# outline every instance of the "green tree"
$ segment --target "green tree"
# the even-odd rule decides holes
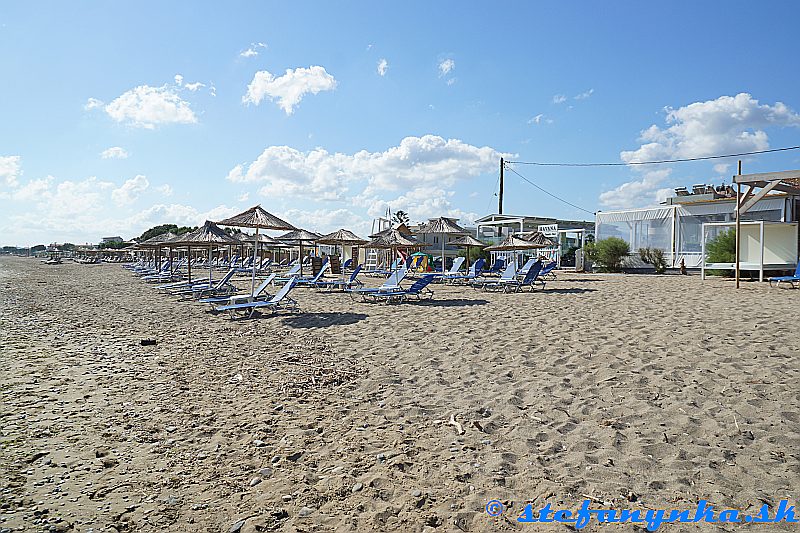
[[[40,252],[46,250],[46,245],[40,244],[41,245],[36,245],[32,247],[31,248],[31,252],[36,253],[36,252]]]
[[[175,224],[163,224],[149,229],[142,234],[139,238],[140,242],[151,238],[160,235],[171,232],[180,235],[196,229],[191,227],[180,227]]]
[[[404,211],[398,209],[393,216],[393,221],[399,225],[404,224],[408,225],[410,219],[408,214]]]
[[[706,243],[706,261],[710,263],[732,263],[735,261],[736,235],[735,229],[730,229],[720,233],[715,237]],[[722,276],[731,275],[731,270],[710,269],[706,271],[708,275]]]
[[[630,251],[629,244],[621,238],[615,237],[610,237],[596,242],[593,247],[596,258],[595,260],[601,267],[604,271],[613,272],[617,272],[621,271],[623,261]]]

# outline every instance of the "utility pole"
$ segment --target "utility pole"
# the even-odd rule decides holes
[[[499,187],[498,214],[503,214],[503,200],[504,178],[504,158],[500,157],[500,170]]]
[[[739,266],[740,262],[740,241],[741,215],[740,211],[741,205],[741,183],[737,181],[736,209],[735,213],[736,215],[735,238],[735,285],[738,290],[740,283],[740,270]],[[738,160],[738,176],[741,176],[742,170],[742,161]]]

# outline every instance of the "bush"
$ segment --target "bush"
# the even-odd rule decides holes
[[[731,263],[735,261],[736,238],[735,229],[730,229],[720,233],[714,238],[710,240],[706,243],[706,261],[712,263]],[[733,271],[729,270],[710,269],[706,271],[708,275],[724,276],[731,275]]]
[[[593,251],[596,256],[596,262],[601,266],[604,271],[613,272],[617,272],[621,271],[623,259],[629,254],[630,250],[629,244],[621,238],[615,237],[610,237],[596,242],[593,247]]]
[[[664,256],[664,252],[662,249],[646,247],[647,248],[639,248],[639,254],[640,258],[644,263],[653,265],[657,274],[662,274],[666,271],[667,265]]]

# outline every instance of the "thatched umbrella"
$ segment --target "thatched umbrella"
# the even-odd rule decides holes
[[[339,230],[323,236],[317,240],[317,244],[340,245],[342,248],[342,255],[344,255],[344,245],[357,246],[362,245],[368,242],[368,241],[357,236],[351,231],[344,229],[339,229]],[[344,279],[344,269],[342,269],[342,279]]]
[[[203,246],[207,245],[209,250],[209,286],[211,285],[212,279],[212,274],[211,253],[214,246],[234,244],[239,244],[238,240],[230,236],[211,221],[206,221],[203,225],[195,230],[177,237],[169,242],[173,245],[187,246],[188,273],[188,277],[191,281],[191,245]]]
[[[444,217],[440,217],[438,218],[430,219],[428,223],[423,226],[420,231],[426,234],[439,234],[442,241],[441,251],[442,263],[442,272],[445,272],[445,245],[446,235],[450,234],[465,235],[469,235],[468,231],[456,224],[455,219]]]
[[[553,247],[557,246],[557,243],[551,239],[547,237],[541,232],[537,231],[532,232],[518,233],[515,236],[538,245],[542,247]]]
[[[403,248],[420,249],[430,246],[426,243],[421,243],[415,240],[409,238],[403,235],[397,229],[392,229],[387,231],[381,232],[379,236],[364,245],[364,248],[391,249],[393,252],[393,257],[396,257],[396,252],[398,248]]]
[[[160,271],[161,265],[160,249],[163,245],[176,236],[173,232],[166,232],[152,237],[142,242],[138,243],[138,247],[153,249],[154,251],[157,267]]]
[[[498,244],[486,247],[485,250],[490,251],[515,251],[530,249],[544,248],[548,246],[535,243],[522,239],[515,235],[513,235],[506,238],[505,240]],[[515,265],[516,263],[516,254],[515,252],[514,257]]]
[[[237,227],[245,227],[256,228],[253,255],[253,263],[255,263],[256,251],[257,247],[256,243],[259,235],[259,229],[290,230],[295,230],[294,226],[267,212],[258,205],[244,212],[219,222],[218,224]],[[255,283],[256,269],[253,267],[252,278],[251,295],[255,290]]]
[[[299,245],[300,275],[302,278],[303,274],[303,259],[302,255],[303,247],[303,243],[312,242],[316,242],[320,237],[320,235],[303,229],[296,229],[278,237],[277,238],[279,241],[298,244]]]
[[[478,247],[482,248],[488,245],[470,235],[466,235],[449,243],[453,245],[466,248],[467,268],[468,270],[470,266],[470,251],[471,247]]]

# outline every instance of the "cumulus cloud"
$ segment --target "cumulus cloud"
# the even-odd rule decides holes
[[[619,209],[624,209],[656,205],[672,194],[673,188],[664,187],[665,182],[671,173],[671,169],[667,168],[645,172],[640,179],[627,182],[611,190],[601,193],[599,199],[601,205],[608,208]]]
[[[283,76],[276,77],[268,71],[258,71],[249,85],[246,94],[243,98],[243,103],[259,105],[266,97],[277,102],[279,106],[287,115],[291,115],[296,107],[306,94],[317,94],[323,91],[329,91],[336,88],[337,82],[333,76],[326,72],[325,68],[321,66],[312,66],[308,68],[287,69]]]
[[[424,185],[411,188],[399,196],[388,200],[375,196],[362,196],[355,199],[358,204],[366,208],[369,216],[376,217],[385,215],[387,207],[394,212],[402,210],[408,213],[412,222],[424,222],[433,217],[444,216],[459,219],[461,224],[470,225],[480,216],[476,213],[466,212],[453,206],[452,201],[455,192],[433,185]]]
[[[104,102],[98,99],[94,98],[89,98],[84,106],[85,111],[86,110],[91,110],[93,109],[102,107],[104,104]]]
[[[455,60],[447,58],[438,63],[439,76],[442,77],[446,76],[455,69]]]
[[[718,163],[714,165],[713,166],[713,170],[717,173],[721,175],[726,175],[731,167],[731,165],[726,163]]]
[[[100,155],[102,159],[125,159],[129,157],[129,153],[125,149],[121,147],[111,147],[103,151],[102,151]]]
[[[431,134],[420,137],[406,137],[396,146],[380,152],[361,151],[354,154],[332,153],[320,148],[305,153],[287,146],[270,146],[249,166],[237,165],[229,173],[226,179],[238,183],[262,183],[261,195],[304,196],[312,194],[319,199],[341,199],[355,181],[365,184],[364,193],[371,194],[378,190],[397,190],[435,184],[441,187],[452,187],[457,181],[494,171],[502,154],[493,148],[473,146],[456,139],[446,139]]]
[[[769,147],[768,135],[764,129],[768,127],[800,127],[800,116],[780,101],[772,105],[760,103],[749,94],[741,93],[734,96],[722,96],[714,100],[693,103],[677,109],[666,108],[666,126],[652,125],[641,133],[639,140],[643,143],[638,149],[621,152],[621,159],[626,162],[678,158],[699,157],[736,152],[763,150]]]
[[[126,206],[132,204],[149,186],[149,182],[145,176],[141,175],[134,176],[135,177],[125,181],[122,186],[112,191],[111,196],[112,200],[119,206]]]
[[[565,95],[561,94],[556,94],[558,95],[554,95],[552,100],[554,104],[559,104],[564,102],[568,99]]]
[[[176,88],[168,85],[153,87],[146,85],[141,85],[124,93],[104,107],[106,112],[114,121],[123,122],[134,126],[152,129],[161,124],[170,124],[177,123],[188,124],[197,122],[197,117],[190,107],[189,103],[181,99]]]
[[[171,186],[168,184],[164,184],[155,188],[156,191],[160,194],[165,197],[169,197],[173,194],[173,190]]]
[[[291,221],[293,225],[312,231],[322,233],[329,233],[341,228],[347,228],[365,239],[371,228],[371,220],[368,220],[348,209],[340,208],[338,209],[319,209],[313,210],[291,209],[280,212],[279,216],[285,220]]]
[[[259,55],[259,49],[266,49],[266,44],[260,42],[255,43],[251,43],[250,46],[239,54],[240,57],[247,58],[255,57]]]
[[[192,92],[195,92],[201,88],[205,87],[206,85],[200,82],[195,82],[191,83],[188,83],[184,84],[184,88]]]
[[[21,156],[0,156],[0,179],[7,187],[16,187],[18,184],[18,178],[21,172]]]
[[[383,59],[380,59],[377,65],[377,71],[380,76],[385,76],[388,70],[389,64],[388,66],[388,62],[385,58],[381,58]]]
[[[174,79],[175,83],[179,86],[181,86],[183,82],[183,76],[179,74],[174,75]]]

